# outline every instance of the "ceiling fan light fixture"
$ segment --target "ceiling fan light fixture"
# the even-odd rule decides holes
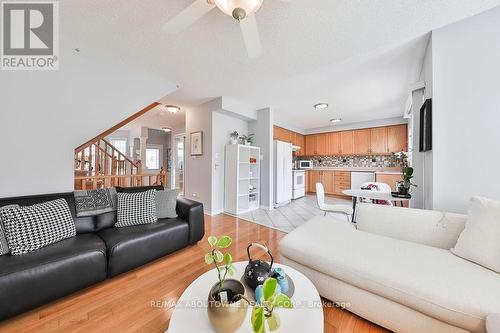
[[[166,105],[165,108],[168,112],[172,113],[176,113],[180,111],[180,107],[173,105]]]
[[[231,16],[237,20],[241,20],[248,16],[253,14],[259,10],[262,5],[263,0],[213,0],[218,8],[227,15]]]

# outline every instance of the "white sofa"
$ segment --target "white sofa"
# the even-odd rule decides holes
[[[329,217],[316,217],[287,235],[280,242],[281,261],[305,274],[314,284],[323,297],[346,306],[349,311],[393,331],[405,333],[486,332],[486,317],[492,313],[500,313],[500,274],[454,255],[449,251],[455,244],[465,225],[466,216],[455,214],[367,204],[358,204],[356,213],[357,229],[354,225]]]

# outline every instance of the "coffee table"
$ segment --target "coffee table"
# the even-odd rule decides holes
[[[297,332],[322,333],[324,324],[323,319],[323,310],[320,297],[312,282],[301,273],[290,267],[276,263],[273,267],[279,267],[283,268],[286,274],[293,280],[295,287],[295,291],[292,299],[295,303],[294,309],[274,309],[279,314],[281,321],[280,329],[276,332]],[[217,274],[215,269],[205,273],[199,277],[192,283],[188,287],[181,296],[176,306],[171,318],[168,333],[214,332],[211,326],[207,313],[206,305],[209,290],[217,281]],[[252,332],[250,317],[253,308],[249,306],[247,313],[247,317],[242,326],[236,331],[239,333],[248,333]],[[248,262],[238,262],[233,264],[237,271],[234,278],[239,280],[243,273]]]

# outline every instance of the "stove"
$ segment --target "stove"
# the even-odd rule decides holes
[[[305,196],[305,170],[298,170],[294,169],[292,172],[293,181],[292,184],[292,199],[297,199]]]

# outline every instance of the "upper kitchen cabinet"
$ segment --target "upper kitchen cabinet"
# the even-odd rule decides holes
[[[354,133],[354,154],[359,155],[367,155],[371,153],[371,129],[363,129],[359,130],[355,130]]]
[[[387,127],[387,135],[388,139],[387,140],[388,152],[391,153],[402,151],[408,151],[408,130],[407,125],[399,125],[395,126],[391,126]]]
[[[345,155],[349,155],[354,153],[354,142],[353,131],[342,131],[344,132],[340,132],[340,154]]]
[[[275,139],[273,140],[278,140],[280,141],[292,143],[292,136],[293,132],[286,129],[282,128],[278,126],[274,126],[273,128],[274,132],[273,138]]]
[[[327,146],[327,134],[317,134],[316,137],[316,154],[319,155],[324,156],[328,155]]]
[[[389,152],[388,149],[388,132],[387,127],[381,127],[377,128],[372,128],[370,131],[370,153],[375,154],[385,154]]]
[[[340,133],[338,132],[334,132],[332,133],[328,133],[327,136],[327,155],[339,155],[340,153]]]
[[[299,150],[295,152],[295,156],[301,156],[305,155],[305,140],[304,135],[294,132],[292,132],[293,137],[292,144],[301,148]]]
[[[310,156],[317,155],[316,140],[316,135],[307,135],[305,138],[305,154],[306,156]]]

